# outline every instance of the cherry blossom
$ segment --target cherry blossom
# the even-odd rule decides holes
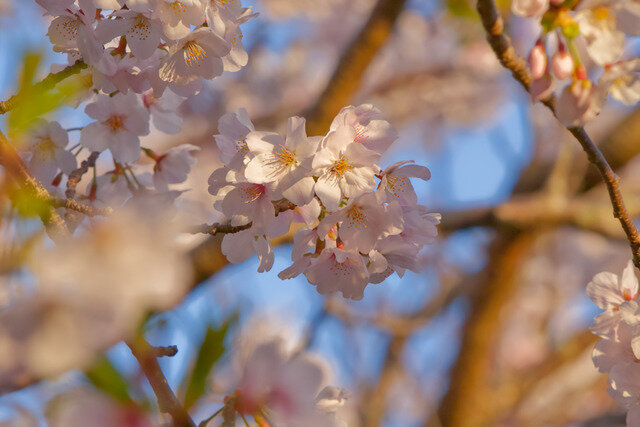
[[[141,13],[129,10],[116,11],[113,15],[116,19],[109,19],[100,21],[97,27],[96,32],[98,38],[103,44],[109,42],[115,38],[121,36],[125,36],[132,53],[137,57],[144,59],[148,58],[154,53],[160,42],[162,31],[162,22],[154,18],[150,12]]]
[[[612,97],[628,105],[633,105],[640,101],[640,58],[636,58],[629,60],[620,62],[607,67],[604,74],[599,80],[598,85],[607,90]]]
[[[65,150],[68,143],[68,136],[66,131],[62,128],[58,122],[43,122],[36,126],[33,132],[30,133],[28,142],[26,147],[32,154],[27,163],[28,170],[38,179],[47,185],[51,183],[59,169],[68,175],[76,166],[76,159],[70,152]]]
[[[139,137],[149,134],[149,113],[141,104],[137,96],[130,94],[124,95],[118,94],[112,97],[102,95],[84,109],[87,114],[98,121],[89,124],[81,132],[81,144],[92,151],[102,151],[109,149],[116,161],[125,162],[135,161],[139,157],[140,151]]]
[[[330,210],[336,210],[344,197],[356,197],[375,188],[375,174],[379,171],[375,163],[381,156],[376,152],[365,148],[364,144],[355,141],[356,135],[355,128],[348,126],[341,126],[330,132],[322,143],[322,148],[315,156],[312,163],[314,174],[318,174],[318,179],[315,185],[315,192],[326,207]]]
[[[376,192],[376,196],[379,202],[387,202],[396,200],[402,205],[417,205],[417,196],[409,178],[413,177],[428,181],[431,176],[429,169],[423,166],[413,165],[414,161],[400,161],[386,168],[381,174],[381,180]]]
[[[315,182],[310,175],[313,157],[321,138],[307,138],[304,119],[297,117],[289,118],[286,140],[278,134],[253,132],[247,135],[246,141],[248,149],[254,156],[247,165],[244,174],[247,179],[251,182],[264,184],[273,182],[274,190],[290,201],[297,205],[304,205],[310,203],[314,196],[314,188]]]
[[[192,152],[199,150],[199,147],[188,144],[183,144],[172,148],[162,155],[158,155],[149,150],[150,155],[155,161],[153,179],[156,189],[166,192],[169,188],[169,184],[177,184],[185,181],[192,167],[195,163],[195,159]]]
[[[171,82],[183,86],[199,78],[212,79],[220,75],[223,70],[222,58],[230,52],[230,45],[212,30],[208,28],[199,28],[170,46],[168,52],[159,69],[160,78],[164,81]]]
[[[343,126],[354,129],[354,135],[352,140],[360,143],[370,150],[383,154],[397,138],[397,133],[389,123],[383,119],[382,112],[371,104],[364,104],[356,107],[349,106],[342,109],[335,118],[330,127],[330,131],[334,131]]]
[[[528,17],[541,16],[548,9],[549,5],[549,0],[516,0],[511,3],[511,9],[514,14],[523,17]]]
[[[582,126],[583,125],[598,115],[604,103],[606,93],[599,87],[593,84],[590,80],[585,79],[581,79],[573,82],[564,88],[559,98],[556,110],[558,120],[564,125],[568,127]]]
[[[327,294],[337,292],[341,292],[344,298],[359,300],[363,298],[364,294],[364,290],[369,280],[369,276],[362,256],[357,251],[349,251],[338,248],[326,248],[311,264],[304,273],[310,283],[315,286],[320,294]]]

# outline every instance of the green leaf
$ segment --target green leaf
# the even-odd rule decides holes
[[[237,315],[234,315],[216,329],[208,327],[199,349],[197,357],[190,375],[185,378],[186,383],[186,388],[184,400],[184,405],[187,410],[195,404],[205,392],[207,378],[212,368],[224,353],[225,350],[224,341],[230,326],[237,320]]]
[[[63,106],[65,100],[71,98],[82,90],[81,83],[78,79],[59,82],[53,89],[45,89],[38,85],[34,85],[34,77],[40,63],[41,55],[37,53],[27,53],[23,59],[24,65],[18,82],[19,86],[14,106],[7,117],[7,125],[9,133],[14,136],[27,132],[32,125],[44,115]]]
[[[132,398],[130,397],[127,382],[121,374],[111,363],[106,357],[103,357],[98,361],[85,372],[85,374],[91,383],[97,388],[105,392],[118,401],[123,402],[131,402]]]

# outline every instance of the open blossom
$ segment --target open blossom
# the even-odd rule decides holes
[[[341,292],[344,298],[359,300],[363,298],[364,294],[364,290],[369,280],[369,276],[362,256],[357,251],[349,251],[337,248],[326,248],[317,259],[314,260],[304,273],[310,283],[315,286],[320,294],[327,294],[337,292]]]
[[[153,179],[156,189],[167,192],[169,184],[177,184],[185,181],[192,167],[196,163],[192,153],[200,148],[189,144],[183,144],[170,149],[165,153],[159,156],[155,155],[155,161]]]
[[[144,105],[150,113],[152,122],[155,128],[164,133],[169,134],[175,134],[179,132],[182,126],[183,120],[178,113],[177,109],[184,99],[180,97],[170,90],[165,91],[160,98],[155,98],[153,90],[145,92],[142,96],[142,100]]]
[[[616,328],[622,318],[620,307],[627,302],[637,299],[638,295],[638,279],[635,277],[633,263],[629,261],[621,277],[609,272],[604,272],[597,274],[587,286],[587,295],[597,306],[605,311],[596,318],[591,329],[595,333],[602,336],[609,334]]]
[[[244,174],[248,181],[256,183],[273,183],[274,190],[290,201],[297,205],[304,205],[310,203],[314,196],[314,189],[315,181],[311,175],[312,161],[321,138],[307,138],[304,119],[297,117],[289,118],[286,140],[274,133],[253,132],[247,135],[246,143],[249,150],[254,156],[247,165]]]
[[[636,363],[629,362],[627,363],[621,363],[614,366],[610,373],[609,386],[609,394],[618,402],[627,409],[626,426],[635,426],[640,425],[640,366]]]
[[[376,241],[382,236],[398,234],[402,231],[403,227],[402,211],[399,204],[395,201],[386,206],[379,204],[373,191],[348,202],[347,206],[325,217],[317,228],[321,236],[325,236],[335,224],[339,224],[339,236],[345,248],[356,250],[363,253],[368,253],[374,246]]]
[[[383,119],[381,111],[370,104],[364,104],[356,107],[349,106],[342,109],[334,119],[330,127],[330,131],[335,131],[343,126],[353,129],[353,137],[350,141],[358,142],[370,150],[383,154],[398,137],[396,130],[387,121]],[[351,137],[351,133],[342,133],[343,136]]]
[[[177,39],[186,36],[190,31],[190,26],[199,26],[205,21],[204,9],[200,0],[156,0],[158,15],[164,25],[164,32],[172,39]]]
[[[248,134],[255,130],[253,125],[245,109],[242,108],[233,113],[227,113],[220,118],[218,124],[218,134],[214,136],[217,145],[220,151],[220,160],[232,169],[239,170],[249,161],[247,155],[249,152],[246,139]]]
[[[379,168],[374,164],[380,157],[379,153],[368,149],[362,144],[355,141],[356,134],[354,128],[349,126],[340,126],[334,131],[330,132],[323,142],[322,147],[313,159],[312,166],[318,177],[315,187],[315,192],[326,207],[332,211],[337,209],[341,202],[343,197],[356,197],[375,188],[375,175]]]
[[[239,224],[244,224],[252,222],[254,226],[266,231],[273,223],[275,219],[275,209],[272,202],[272,196],[273,190],[270,184],[259,184],[247,182],[239,182],[231,187],[219,204],[220,209],[227,217],[240,216]]]
[[[80,142],[83,146],[92,151],[102,151],[109,149],[116,161],[125,163],[137,160],[140,154],[140,144],[139,137],[149,133],[149,113],[141,104],[137,96],[133,92],[126,95],[118,94],[112,97],[104,95],[99,96],[97,100],[86,107],[85,112],[97,121],[89,124],[82,130]]]
[[[614,63],[619,60],[624,50],[625,40],[625,34],[621,31],[617,29],[615,16],[609,8],[605,6],[599,6],[593,9],[585,9],[580,11],[575,15],[580,28],[580,32],[584,37],[587,42],[587,51],[589,55],[598,65],[603,66]]]
[[[556,111],[558,120],[564,125],[568,127],[574,127],[583,125],[597,116],[600,112],[605,100],[606,93],[599,87],[595,85],[588,79],[579,79],[566,86],[563,90],[558,100]]]
[[[381,180],[376,192],[376,196],[379,202],[388,202],[396,200],[402,205],[413,205],[417,204],[417,196],[409,178],[419,178],[425,181],[429,180],[431,176],[429,169],[423,166],[413,165],[414,161],[401,161],[394,164],[385,169],[381,174]]]
[[[511,4],[511,10],[515,15],[523,17],[527,17],[542,16],[549,6],[549,0],[514,0]]]
[[[74,170],[76,166],[76,160],[75,156],[65,149],[68,143],[68,136],[66,131],[62,128],[58,122],[43,122],[36,126],[34,131],[30,134],[27,143],[27,147],[32,156],[27,162],[27,166],[32,175],[41,181],[46,185],[50,184],[60,169],[67,174]]]
[[[132,53],[137,57],[145,59],[150,57],[155,51],[160,43],[162,31],[162,26],[161,21],[155,19],[150,12],[137,12],[129,10],[122,10],[114,13],[115,19],[111,19],[101,20],[98,25],[96,31],[98,38],[103,44],[112,40],[117,37],[125,36]]]
[[[286,350],[282,339],[275,338],[260,344],[250,353],[242,367],[242,375],[237,385],[236,391],[230,396],[229,403],[238,414],[253,416],[260,420],[263,414],[267,414],[270,421],[279,426],[291,427],[296,426],[334,426],[333,418],[327,415],[326,408],[320,408],[317,404],[320,398],[337,405],[344,401],[346,393],[341,388],[332,393],[328,392],[321,393],[327,378],[327,368],[324,362],[319,358],[307,353],[293,354]]]
[[[267,237],[277,237],[275,236],[267,236],[258,227],[254,228],[253,227],[236,233],[228,234],[224,236],[221,246],[221,251],[231,263],[241,263],[255,253],[258,257],[259,261],[258,273],[268,271],[272,268],[274,261],[274,255],[272,247]]]
[[[630,60],[620,62],[607,67],[604,74],[599,80],[598,85],[608,89],[609,94],[614,98],[628,105],[633,105],[640,101],[640,58],[635,58]]]
[[[199,28],[170,46],[167,55],[163,60],[159,70],[159,75],[162,80],[168,82],[173,82],[179,85],[185,85],[199,78],[212,79],[220,75],[223,70],[222,58],[230,52],[230,45],[222,38],[209,28]]]

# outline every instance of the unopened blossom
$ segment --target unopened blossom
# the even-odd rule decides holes
[[[107,43],[117,37],[125,36],[127,44],[135,56],[143,59],[148,58],[154,53],[160,43],[162,31],[162,22],[153,17],[150,12],[141,13],[129,10],[124,10],[113,13],[114,19],[107,19],[99,21],[96,31],[99,40],[103,43]]]
[[[529,55],[528,60],[529,66],[531,70],[531,74],[533,79],[538,79],[544,76],[547,71],[547,57],[546,53],[545,48],[541,40],[538,40],[535,45],[532,49]]]
[[[308,138],[305,129],[305,119],[298,117],[289,118],[286,139],[275,133],[253,132],[247,135],[246,141],[248,149],[254,156],[247,165],[244,174],[248,181],[262,184],[273,183],[274,190],[290,201],[297,205],[304,205],[310,203],[314,196],[314,188],[315,182],[311,174],[313,157],[316,153],[320,138]]]
[[[359,300],[363,298],[364,294],[364,290],[368,282],[369,276],[362,256],[357,251],[348,251],[338,248],[325,248],[304,273],[310,283],[316,287],[318,292],[323,295],[337,292],[341,292],[344,298]]]
[[[159,75],[162,80],[168,82],[173,82],[179,85],[185,85],[199,78],[212,79],[220,75],[223,69],[222,57],[226,56],[230,51],[231,46],[211,29],[206,27],[197,29],[178,41],[170,45],[168,52],[159,69]]]
[[[353,129],[354,135],[348,132],[340,134],[344,137],[348,138],[348,142],[354,141],[360,143],[365,147],[381,154],[385,152],[398,136],[395,130],[383,117],[381,111],[377,108],[370,104],[364,104],[356,107],[350,106],[343,108],[334,119],[330,127],[330,131],[335,131],[344,126]]]
[[[159,156],[154,154],[155,160],[153,179],[155,188],[161,191],[167,191],[169,188],[169,184],[178,184],[184,182],[187,178],[190,171],[195,162],[194,151],[198,151],[199,147],[189,144],[182,144],[168,150],[167,152]]]
[[[529,89],[530,95],[532,102],[540,101],[549,98],[553,93],[554,87],[553,80],[549,74],[545,74],[545,75],[538,79],[533,80],[531,84]]]
[[[375,178],[378,168],[375,163],[380,157],[379,153],[366,148],[364,144],[357,141],[355,127],[343,125],[330,132],[323,142],[321,148],[313,159],[312,166],[318,177],[315,187],[315,192],[326,207],[332,211],[338,209],[343,197],[356,197],[375,188]]]
[[[605,68],[605,72],[597,84],[605,90],[608,90],[609,94],[614,98],[628,105],[633,105],[640,101],[640,58],[634,58],[629,60],[620,62],[612,65]]]
[[[351,249],[363,253],[368,253],[374,246],[378,238],[388,235],[399,234],[403,229],[402,209],[397,201],[393,201],[386,206],[378,203],[374,192],[370,192],[349,201],[345,207],[325,217],[317,228],[321,236],[325,236],[335,224],[339,224],[339,236],[346,249]]]
[[[386,168],[381,174],[381,180],[376,191],[376,196],[379,202],[386,202],[396,200],[402,205],[417,205],[417,196],[409,178],[418,178],[428,182],[431,176],[429,169],[423,166],[415,165],[413,160],[409,161],[400,161]]]
[[[594,62],[601,66],[614,63],[619,60],[624,50],[625,40],[625,34],[621,31],[617,29],[615,16],[612,11],[606,6],[602,5],[592,9],[585,9],[580,11],[575,15],[580,28],[580,32],[584,37],[587,42],[587,52]]]
[[[527,18],[528,17],[542,16],[549,6],[549,0],[514,0],[511,4],[511,10],[515,15]]]
[[[152,90],[145,92],[142,96],[142,102],[149,112],[151,116],[151,120],[155,128],[160,131],[167,134],[175,134],[179,132],[182,126],[183,121],[182,117],[178,114],[177,109],[184,100],[184,98],[180,97],[170,90],[166,90],[158,99]]]
[[[562,80],[569,78],[573,74],[575,66],[573,59],[570,53],[563,49],[564,50],[560,50],[554,54],[551,60],[551,69],[554,75],[557,79]]]
[[[131,93],[126,95],[118,94],[112,97],[101,95],[92,103],[85,108],[85,112],[96,121],[86,126],[81,133],[80,143],[91,151],[102,151],[109,149],[117,162],[127,163],[137,160],[140,154],[140,144],[139,137],[149,133],[149,112],[144,108],[135,94]]]
[[[562,92],[558,100],[556,111],[558,120],[564,125],[568,127],[572,127],[581,126],[593,119],[599,114],[605,100],[606,93],[599,87],[595,85],[588,79],[578,79],[565,87]]]
[[[27,147],[31,155],[27,163],[27,166],[32,175],[48,186],[51,183],[59,170],[67,174],[74,170],[77,164],[75,156],[65,149],[68,143],[68,135],[58,122],[43,122],[36,126],[34,131],[29,136]]]
[[[220,160],[231,168],[238,170],[243,167],[249,160],[247,156],[249,152],[246,139],[248,134],[255,130],[253,125],[245,109],[242,108],[233,113],[228,113],[222,116],[218,122],[218,134],[214,136],[217,145],[220,152]]]

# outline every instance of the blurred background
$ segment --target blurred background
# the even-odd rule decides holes
[[[207,176],[220,165],[213,137],[220,115],[245,107],[258,130],[281,130],[290,115],[309,117],[309,134],[324,134],[330,120],[341,106],[371,103],[379,107],[401,136],[381,162],[383,167],[408,158],[431,169],[432,180],[415,184],[420,202],[443,216],[439,240],[422,254],[424,270],[367,287],[363,301],[355,302],[319,295],[303,276],[283,282],[276,273],[289,265],[289,239],[278,240],[273,271],[258,275],[255,256],[241,265],[226,265],[217,237],[193,241],[192,257],[198,276],[188,297],[174,310],[151,317],[146,332],[152,345],[178,345],[178,355],[159,360],[172,386],[178,390],[198,353],[214,337],[223,350],[206,373],[207,387],[214,391],[191,410],[203,419],[229,392],[233,353],[241,341],[277,333],[329,360],[333,384],[349,390],[351,397],[340,413],[348,426],[428,426],[624,425],[624,413],[606,394],[606,378],[593,367],[590,354],[596,340],[586,329],[599,309],[586,298],[585,285],[595,273],[605,270],[620,274],[630,255],[598,176],[568,132],[541,105],[534,105],[493,57],[472,4],[464,0],[246,0],[260,16],[242,27],[250,64],[240,72],[223,74],[182,106],[183,132],[170,136],[154,131],[144,138],[163,148],[188,142],[202,147],[181,203],[199,222],[219,220],[207,191]],[[66,59],[51,51],[47,35],[48,20],[32,0],[0,0],[0,99],[7,99],[14,91],[26,52],[42,53],[42,75]],[[624,196],[634,216],[640,213],[640,114],[612,100],[588,129],[622,179]],[[74,372],[0,397],[0,416],[7,420],[24,408],[33,414],[32,422],[43,425],[47,404],[62,392],[88,380],[82,372]],[[116,374],[150,396],[131,354],[122,343],[106,353]],[[539,32],[530,20],[508,17],[507,26],[519,53],[527,54]],[[53,115],[65,127],[83,126],[90,121],[82,111],[64,107]],[[506,17],[510,5],[500,4]]]

